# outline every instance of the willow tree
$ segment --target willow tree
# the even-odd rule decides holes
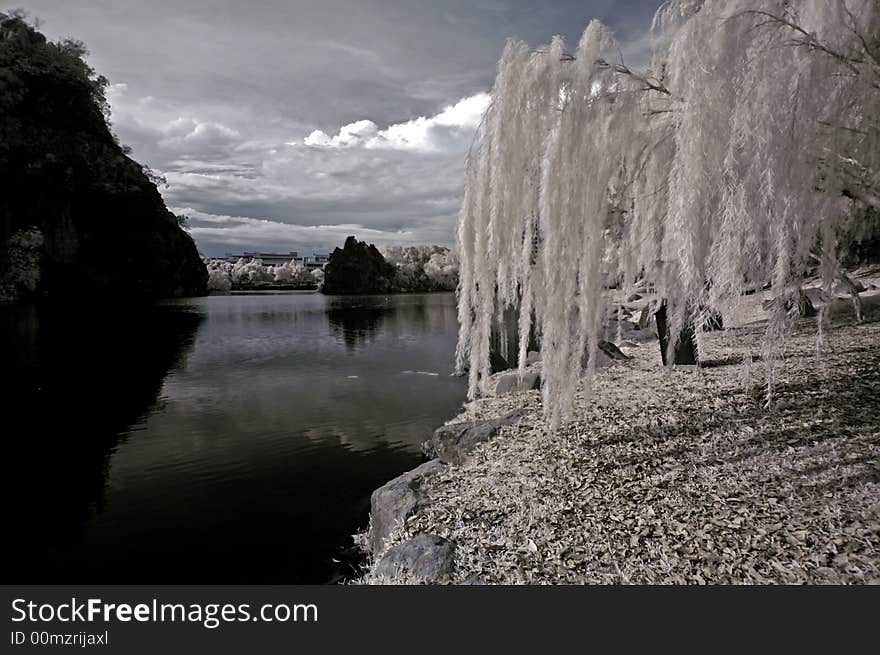
[[[677,335],[688,322],[704,320],[695,307],[734,308],[746,288],[771,283],[777,297],[796,293],[817,259],[827,289],[840,277],[840,255],[858,231],[853,224],[859,206],[877,204],[880,184],[878,145],[880,98],[880,4],[874,0],[675,0],[658,10],[652,30],[654,52],[650,66],[641,73],[626,66],[612,33],[597,20],[588,25],[574,53],[558,37],[540,49],[510,40],[503,53],[478,142],[469,157],[458,234],[460,256],[458,369],[468,371],[471,398],[484,386],[489,375],[489,345],[494,323],[507,307],[518,306],[521,368],[530,331],[535,330],[542,340],[544,405],[553,425],[566,415],[581,377],[584,352],[594,361],[611,285],[631,286],[638,276],[649,280],[667,302],[671,334]],[[780,310],[771,317],[769,331],[784,330],[790,316]]]

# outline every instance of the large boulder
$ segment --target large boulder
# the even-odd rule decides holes
[[[632,311],[627,305],[617,305],[619,306],[610,307],[606,316],[608,320],[629,319],[632,317]]]
[[[394,291],[395,267],[387,261],[374,245],[359,241],[353,236],[348,236],[342,249],[336,247],[324,269],[324,280],[322,292],[328,295],[351,294],[371,294],[388,293]]]
[[[608,341],[600,341],[597,346],[598,350],[599,350],[612,360],[625,361],[632,359],[632,358],[621,351],[620,348],[613,343]]]
[[[449,582],[454,568],[454,543],[437,535],[422,533],[408,541],[396,545],[388,550],[375,567],[372,574],[380,579],[395,579],[432,584]]]
[[[128,156],[112,134],[106,120],[105,79],[97,76],[83,60],[85,50],[73,43],[52,44],[21,19],[0,14],[0,178],[4,179],[0,213],[0,291],[9,300],[28,294],[63,298],[101,295],[102,303],[135,299],[206,294],[207,272],[192,239],[164,204],[151,173]],[[36,250],[34,272],[27,284],[21,284],[22,235],[35,235],[29,240]]]
[[[489,440],[495,436],[502,427],[513,425],[529,411],[526,409],[519,409],[505,416],[487,421],[465,422],[449,424],[437,429],[430,440],[422,446],[427,455],[439,458],[443,463],[458,465],[463,464],[472,450],[479,444]]]
[[[492,377],[491,381],[490,396],[498,396],[510,393],[522,392],[532,390],[539,389],[541,384],[541,375],[539,370],[527,370],[520,375],[518,371],[504,372],[498,374]]]
[[[802,318],[811,317],[815,317],[818,313],[807,293],[802,289],[790,290],[790,289],[771,299],[767,299],[762,302],[762,308],[767,312],[771,314],[795,314]]]
[[[593,364],[593,369],[602,369],[607,368],[613,365],[615,361],[626,361],[632,358],[621,351],[614,343],[602,340],[598,343],[595,352],[595,360]],[[582,368],[587,369],[590,364],[590,353],[588,347],[583,354],[581,361]]]
[[[868,290],[865,286],[860,280],[856,279],[848,278],[850,283],[852,286],[849,292],[862,293]]]
[[[639,317],[638,324],[640,330],[646,330],[654,321],[656,312],[658,308],[658,302],[655,300],[650,300],[643,307]]]
[[[624,320],[611,319],[606,322],[603,333],[608,340],[618,342],[618,335],[621,341],[628,340],[640,342],[652,340],[657,338],[657,333],[648,319],[643,326],[641,317],[639,322]]]
[[[435,473],[444,467],[439,460],[432,460],[392,480],[373,492],[371,499],[371,522],[368,543],[371,552],[376,556],[382,552],[392,531],[399,526],[419,508],[421,501],[419,488],[424,478]]]

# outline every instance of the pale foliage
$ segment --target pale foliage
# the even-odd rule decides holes
[[[208,272],[208,276],[207,289],[210,291],[216,291],[223,292],[231,290],[232,286],[231,278],[228,272],[222,268],[218,267],[209,267]]]
[[[453,251],[447,250],[443,252],[436,252],[432,254],[424,265],[424,271],[426,276],[436,284],[438,288],[454,290],[457,286],[459,267],[458,259]]]
[[[208,290],[213,291],[228,291],[234,287],[244,287],[277,284],[285,284],[303,286],[310,286],[316,284],[319,280],[312,272],[294,260],[278,266],[264,266],[260,259],[250,259],[240,258],[234,263],[217,259],[206,259],[205,263],[208,270]]]
[[[231,273],[232,281],[234,285],[251,285],[261,283],[268,283],[273,281],[273,274],[262,263],[261,259],[253,259],[247,260],[240,258],[233,266]]]
[[[597,20],[588,26],[575,52],[568,55],[560,38],[537,50],[513,40],[504,49],[476,151],[469,158],[458,232],[460,257],[458,370],[468,369],[470,396],[477,394],[489,377],[489,339],[503,307],[520,306],[520,344],[526,344],[533,321],[542,341],[544,406],[554,425],[566,414],[581,376],[584,354],[596,350],[610,283],[631,286],[639,277],[649,280],[669,305],[671,333],[676,336],[686,322],[702,320],[699,307],[734,307],[745,288],[772,282],[775,295],[794,294],[815,260],[829,289],[839,272],[839,253],[847,248],[855,203],[877,204],[879,163],[880,69],[877,35],[880,30],[880,4],[874,0],[676,0],[663,6],[654,21],[654,54],[650,70],[637,74],[624,65],[612,34]],[[782,310],[772,317],[770,334],[779,335],[789,318]]]
[[[457,255],[448,248],[435,245],[430,246],[387,246],[381,250],[385,259],[397,268],[395,283],[403,290],[454,290],[457,284],[459,263]]]
[[[311,273],[307,268],[293,260],[282,265],[267,268],[274,282],[278,284],[291,284],[303,286],[314,284],[315,280]]]

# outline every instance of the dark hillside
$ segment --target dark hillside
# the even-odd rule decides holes
[[[193,242],[167,208],[147,171],[124,152],[107,125],[106,82],[83,61],[85,50],[80,42],[52,43],[18,17],[0,14],[0,177],[3,189],[0,199],[0,300],[33,294],[52,298],[76,294],[118,293],[128,297],[152,298],[204,294],[208,275]]]

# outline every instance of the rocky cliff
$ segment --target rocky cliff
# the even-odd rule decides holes
[[[179,225],[175,216],[168,211],[148,171],[128,156],[108,127],[108,108],[103,92],[107,82],[82,61],[86,50],[77,41],[51,42],[20,18],[0,13],[0,178],[4,181],[0,200],[0,295],[8,300],[28,294],[60,299],[75,294],[106,294],[117,299],[148,298],[204,294],[208,275],[190,236]]]

